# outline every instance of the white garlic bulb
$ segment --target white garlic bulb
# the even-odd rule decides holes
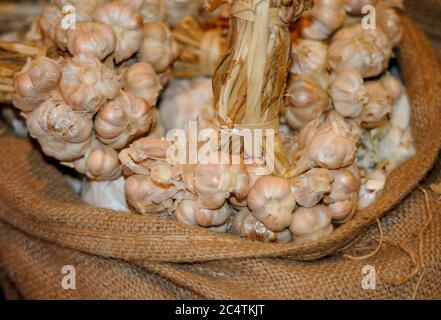
[[[307,207],[314,207],[323,199],[324,195],[331,191],[331,184],[333,181],[333,176],[330,170],[326,169],[319,169],[315,168],[310,170],[298,177],[292,180],[291,185],[291,189],[294,195],[296,201],[300,206]]]
[[[92,141],[93,122],[88,118],[74,112],[56,92],[52,96],[31,113],[27,120],[26,124],[31,136],[38,140],[44,153],[61,161],[73,161],[78,159],[86,153]]]
[[[93,115],[99,108],[103,104],[109,99],[114,99],[120,90],[120,86],[116,74],[110,69],[103,65],[99,59],[95,57],[87,55],[79,55],[67,60],[63,68],[59,86],[61,94],[71,107],[78,112],[84,112]]]
[[[141,15],[137,13],[133,7],[119,2],[112,2],[102,6],[95,11],[94,18],[97,21],[110,25],[113,29],[116,35],[117,41],[116,49],[114,53],[114,57],[117,64],[120,62],[131,57],[140,49],[143,36],[142,28],[143,24],[143,19]]]
[[[82,187],[81,194],[81,199],[86,203],[91,206],[98,208],[105,208],[123,212],[129,213],[129,211],[124,194],[124,187],[125,181],[124,177],[120,177],[119,179],[110,181],[101,181],[85,180]]]
[[[144,33],[144,40],[143,38],[140,54],[140,60],[151,64],[157,73],[162,73],[168,70],[172,62],[178,57],[179,51],[177,42],[173,39],[173,35],[167,24],[160,22],[156,22],[154,23],[146,24],[143,29]]]
[[[302,28],[301,32],[303,37],[314,40],[324,40],[331,36],[334,32],[342,26],[346,17],[346,13],[343,0],[316,0],[313,8],[308,14],[310,19],[309,24]]]
[[[239,235],[239,236],[249,240],[254,240],[261,241],[269,243],[288,243],[292,240],[292,236],[288,229],[281,232],[274,232],[269,229],[261,222],[254,217],[247,208],[243,208],[234,218],[233,223],[233,233]]]
[[[67,37],[67,47],[70,53],[75,56],[81,54],[92,55],[102,60],[112,53],[113,53],[116,47],[116,37],[114,31],[109,25],[97,22],[83,22],[77,23],[75,29],[69,30]]]
[[[34,60],[28,60],[22,70],[13,75],[13,83],[15,91],[12,97],[13,105],[24,112],[31,112],[41,104],[47,97],[50,91],[56,88],[61,74],[61,69],[58,63],[51,59],[44,57],[40,57]]]
[[[379,126],[387,117],[391,113],[393,106],[393,98],[390,92],[386,86],[380,81],[370,81],[366,83],[366,88],[369,97],[368,101],[359,117],[365,127],[371,128]]]
[[[212,123],[214,118],[213,97],[211,79],[207,78],[198,78],[194,79],[182,79],[172,80],[161,96],[161,101],[159,107],[160,119],[166,130],[178,128],[183,128],[187,125],[189,121],[198,120],[201,127],[206,127],[208,123]]]
[[[289,228],[294,238],[294,242],[301,243],[309,241],[316,241],[330,234],[333,230],[333,226],[331,223],[331,214],[328,208],[323,205],[319,205],[312,208],[304,208],[300,207],[294,212],[291,224]]]
[[[145,62],[140,62],[132,65],[123,71],[122,77],[124,85],[124,89],[132,94],[136,97],[141,98],[145,100],[149,106],[155,106],[161,92],[163,88],[154,70],[151,65]]]
[[[94,12],[101,6],[110,0],[53,0],[52,2],[61,9],[68,5],[72,5],[75,9],[75,14],[76,18],[83,20],[90,20],[92,17]]]
[[[87,156],[86,167],[87,165],[87,175],[90,179],[95,180],[115,180],[121,176],[121,165],[119,161],[118,154],[113,148],[104,145],[90,151],[90,152]]]
[[[123,91],[113,101],[109,101],[101,107],[95,119],[95,128],[98,139],[104,143],[116,149],[120,149],[125,147],[135,138],[149,131],[155,120],[151,112],[152,108],[142,99],[136,98],[129,93]]]
[[[327,45],[320,41],[316,41],[304,39],[302,39],[297,42],[293,43],[292,48],[292,63],[291,67],[290,72],[298,76],[305,75],[315,78],[323,78],[327,73],[327,52],[328,48]]]
[[[401,41],[403,37],[404,33],[403,28],[401,24],[400,17],[397,12],[395,8],[403,8],[402,1],[398,0],[399,1],[393,1],[390,3],[387,1],[380,1],[375,8],[376,8],[378,25],[387,35],[391,41],[394,46],[397,46]]]
[[[127,5],[130,5],[135,8],[137,12],[141,14],[145,23],[150,23],[154,22],[165,21],[167,16],[167,11],[166,6],[164,0],[117,0]]]
[[[199,226],[206,227],[220,226],[225,224],[230,217],[232,212],[230,207],[227,202],[219,209],[212,210],[204,208],[202,204],[199,202],[195,209],[194,214],[194,218],[196,222]]]
[[[363,79],[358,72],[352,69],[348,69],[338,72],[331,86],[331,95],[334,106],[337,112],[346,117],[355,118],[359,116],[362,112],[364,107],[368,102],[369,98],[368,92],[364,84]]]
[[[291,191],[289,182],[286,179],[273,176],[262,176],[255,184],[248,194],[247,199],[247,203],[253,215],[266,226],[266,227],[275,232],[280,232],[286,229],[290,225],[292,218],[292,214],[296,204],[294,196]]]

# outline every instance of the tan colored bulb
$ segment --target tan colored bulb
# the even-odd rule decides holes
[[[94,12],[101,6],[110,0],[53,0],[53,3],[61,9],[67,5],[72,5],[75,9],[75,15],[82,20],[88,20],[92,18]]]
[[[172,63],[178,56],[179,50],[177,42],[173,39],[173,35],[167,24],[160,22],[156,22],[154,23],[146,24],[143,29],[144,33],[144,37],[141,48],[140,55],[140,60],[151,64],[157,73],[162,73],[168,70]]]
[[[118,153],[112,148],[104,145],[97,148],[93,149],[88,155],[86,164],[88,169],[87,174],[88,177],[94,180],[115,180],[121,176],[121,165],[118,158]]]
[[[294,195],[296,201],[300,206],[307,207],[314,207],[323,199],[324,195],[331,191],[331,185],[333,181],[333,176],[330,170],[326,169],[319,169],[315,168],[308,171],[304,174],[292,180],[291,185],[291,189]]]
[[[125,185],[125,193],[128,204],[134,208],[138,212],[142,214],[151,214],[164,212],[168,208],[172,207],[173,201],[172,197],[176,192],[172,193],[174,188],[164,188],[154,183],[149,176],[143,175],[132,175],[127,178]]]
[[[167,12],[164,0],[117,0],[127,5],[130,5],[135,8],[137,12],[139,12],[142,16],[145,24],[154,22],[165,21],[167,16]]]
[[[292,236],[288,229],[281,232],[274,232],[269,229],[261,222],[254,217],[247,208],[243,208],[234,218],[233,223],[233,233],[239,235],[239,236],[249,240],[260,241],[268,243],[288,243],[292,240]]]
[[[379,0],[344,0],[345,6],[346,11],[351,15],[357,16],[361,16],[362,14],[363,7],[370,5],[371,6],[375,6]]]
[[[145,100],[149,106],[155,106],[161,92],[163,88],[154,70],[151,65],[145,62],[140,62],[132,65],[123,71],[123,75],[122,77],[124,85],[124,89],[132,94],[136,97],[141,98]]]
[[[322,204],[312,208],[304,208],[300,207],[294,212],[291,224],[289,229],[293,235],[295,242],[300,243],[319,240],[333,232],[333,226],[331,223],[331,214],[328,208]]]
[[[61,69],[58,63],[55,61],[45,57],[41,57],[34,60],[29,60],[25,65],[22,70],[13,75],[13,82],[15,93],[12,97],[13,105],[24,112],[31,112],[41,104],[47,97],[50,91],[56,88],[61,74]]]
[[[392,54],[392,49],[389,40],[384,46],[380,46],[380,43],[383,43],[384,37],[377,37],[367,32],[358,33],[354,32],[354,37],[337,41],[333,41],[328,50],[328,59],[330,67],[337,72],[346,69],[355,69],[363,78],[367,78],[377,76],[384,72],[387,68]],[[376,35],[385,34],[378,30],[377,30]]]
[[[221,208],[213,210],[208,209],[204,208],[203,204],[199,202],[196,207],[194,213],[194,217],[196,222],[199,226],[206,227],[220,226],[225,224],[230,217],[232,212],[232,210],[228,204],[229,203],[225,203]]]
[[[67,37],[67,45],[69,52],[73,55],[85,54],[94,56],[101,60],[113,53],[116,47],[116,37],[114,31],[109,25],[97,22],[89,22],[80,22],[76,24],[75,28],[69,31]]]
[[[137,13],[133,7],[119,2],[110,2],[97,9],[94,15],[95,20],[109,25],[112,27],[116,35],[117,41],[116,49],[114,53],[114,57],[117,64],[120,62],[131,57],[140,49],[143,36],[142,28],[143,24],[143,19],[141,15]]]
[[[249,193],[247,197],[247,202],[252,214],[268,228],[275,232],[280,232],[286,229],[290,225],[292,217],[292,213],[296,205],[294,197],[290,189],[289,181],[283,178],[272,176],[264,176],[259,179]]]
[[[63,17],[61,9],[53,5],[49,5],[44,7],[43,11],[39,19],[39,25],[46,43],[51,45],[55,45],[62,50],[67,50],[67,36],[68,28],[62,27],[62,21]],[[82,17],[78,17],[76,22],[80,21]]]
[[[27,119],[26,124],[31,136],[38,140],[45,154],[61,161],[73,161],[78,159],[86,153],[91,143],[92,139],[93,124],[91,119],[74,112],[64,101],[58,94],[54,92],[49,99],[42,103],[38,108],[33,111]]]
[[[396,10],[398,8],[403,8],[402,1],[398,0],[399,1],[391,1],[391,3],[387,1],[380,1],[376,6],[377,20],[378,25],[387,35],[391,41],[394,46],[399,45],[403,38],[404,32],[400,19],[401,19],[399,15]]]
[[[197,204],[197,200],[187,199],[185,199],[181,201],[177,207],[174,212],[176,218],[180,223],[188,225],[195,225],[197,224],[195,220],[195,215],[194,215]]]
[[[291,67],[290,72],[298,76],[307,75],[317,77],[322,77],[327,71],[327,45],[320,41],[316,41],[304,39],[300,39],[297,43],[293,43],[292,48],[292,63]]]
[[[365,88],[363,79],[358,72],[352,69],[346,69],[337,74],[331,86],[331,95],[336,111],[340,113],[341,115],[346,117],[355,118],[359,116],[363,110],[364,106],[368,103],[369,98],[367,89]]]
[[[102,106],[97,114],[95,121],[95,128],[97,136],[102,142],[116,149],[120,149],[125,147],[135,138],[149,131],[154,121],[151,110],[153,109],[143,100],[135,97],[129,93],[122,91],[118,97]]]
[[[388,116],[392,111],[394,101],[392,96],[390,92],[386,86],[380,81],[371,81],[366,83],[366,88],[368,92],[369,98],[368,102],[365,107],[359,118],[362,122],[363,126],[370,128],[376,127],[382,124],[382,123]]]
[[[285,107],[284,114],[286,122],[292,129],[300,129],[313,120],[320,117],[329,107],[330,103],[329,97],[326,91],[317,83],[311,79],[305,76],[303,76],[298,78],[288,86],[285,96]]]
[[[310,12],[310,23],[302,29],[302,36],[308,39],[317,40],[324,40],[328,38],[338,29],[343,25],[346,17],[346,13],[343,0],[316,0],[313,8]]]
[[[103,65],[99,59],[95,57],[86,55],[78,55],[67,61],[63,69],[59,87],[64,98],[75,111],[87,113],[92,115],[97,112],[100,107],[109,99],[114,99],[119,92],[120,86],[116,74],[110,69]]]

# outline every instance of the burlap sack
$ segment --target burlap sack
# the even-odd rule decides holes
[[[64,182],[59,171],[52,165],[44,162],[39,151],[27,141],[9,137],[0,138],[0,267],[3,281],[9,297],[39,298],[137,298],[141,299],[210,298],[285,298],[411,298],[415,291],[418,298],[441,298],[441,232],[440,201],[432,197],[428,200],[434,217],[429,226],[422,230],[428,218],[427,204],[423,193],[417,190],[401,202],[418,184],[434,164],[441,144],[441,137],[438,129],[441,123],[440,70],[430,46],[422,34],[407,17],[403,17],[406,35],[400,51],[400,61],[413,106],[413,125],[418,151],[417,155],[392,174],[383,196],[369,209],[361,212],[350,222],[322,241],[301,245],[264,244],[242,240],[230,235],[218,235],[199,228],[183,226],[173,221],[86,207]],[[340,252],[357,238],[357,245],[366,245],[379,236],[376,227],[368,228],[400,202],[399,206],[382,221],[385,239],[380,251],[367,260],[357,261],[342,258]],[[61,286],[61,268],[65,265],[75,266],[77,277],[76,290],[63,290]],[[374,291],[362,289],[362,268],[370,264],[378,272],[377,287]],[[418,272],[401,286],[388,285],[386,279],[399,278],[412,272],[417,267]],[[313,262],[298,262],[330,255],[332,256]],[[399,241],[401,249],[390,245],[390,240]]]

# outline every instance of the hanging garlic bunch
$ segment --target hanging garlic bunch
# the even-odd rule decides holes
[[[302,243],[310,241],[315,241],[328,235],[333,232],[333,226],[331,222],[331,213],[327,207],[323,205],[319,205],[311,208],[306,208],[300,207],[294,212],[289,229],[291,232],[296,243]]]
[[[77,23],[74,29],[69,30],[67,37],[67,47],[70,53],[74,56],[81,54],[90,55],[94,56],[100,60],[102,60],[115,51],[117,42],[115,34],[113,30],[109,25],[103,23],[87,21],[89,22],[81,22]]]
[[[209,78],[197,78],[195,79],[185,79],[173,80],[162,94],[161,100],[159,107],[160,118],[162,123],[167,131],[176,128],[183,128],[187,125],[189,121],[198,120],[200,127],[206,127],[214,121],[213,95],[211,81]]]
[[[354,214],[358,209],[358,195],[360,187],[360,177],[358,168],[355,164],[345,168],[332,171],[333,177],[333,182],[331,187],[331,191],[324,199],[324,203],[328,204],[333,221],[337,223],[344,223],[351,219]]]
[[[44,7],[43,11],[39,19],[39,26],[42,32],[44,40],[48,44],[53,44],[57,46],[62,50],[67,50],[67,35],[68,27],[63,27],[62,22],[63,17],[62,14],[61,9],[53,5],[49,5]],[[79,19],[75,22],[79,22]]]
[[[12,101],[15,107],[26,113],[35,110],[48,96],[51,91],[56,88],[61,74],[61,69],[57,61],[44,57],[40,57],[36,59],[28,61],[21,71],[18,72],[13,75],[13,83],[15,92],[12,96]]]
[[[104,5],[97,9],[94,14],[94,20],[100,22],[110,25],[113,29],[116,35],[117,43],[114,55],[115,61],[118,63],[133,56],[140,48],[142,43],[143,33],[142,29],[143,25],[143,19],[141,15],[137,13],[133,7],[119,2],[112,2]]]
[[[131,5],[135,10],[141,14],[145,23],[149,23],[156,22],[165,21],[167,16],[167,12],[165,2],[164,0],[119,0],[117,1],[127,5]]]
[[[285,96],[285,102],[284,115],[286,123],[293,129],[301,129],[308,123],[313,120],[320,117],[329,107],[330,103],[327,92],[317,83],[311,79],[305,76],[302,76],[295,79],[288,87]]]
[[[269,229],[275,232],[281,232],[288,228],[292,219],[292,213],[295,208],[296,202],[294,196],[291,191],[289,182],[286,179],[273,176],[263,176],[256,182],[254,186],[249,192],[247,198],[247,203],[252,215],[265,225]]]
[[[159,22],[147,24],[143,28],[144,36],[139,57],[140,61],[146,62],[150,63],[157,73],[164,73],[169,69],[173,61],[178,57],[179,49],[167,24]]]
[[[174,213],[178,221],[184,224],[192,225],[196,225],[207,228],[212,231],[221,233],[225,232],[229,229],[230,221],[230,217],[232,213],[232,210],[227,202],[221,207],[217,209],[212,210],[203,208],[200,203],[196,200],[188,199],[184,199],[177,207]]]
[[[135,97],[144,99],[149,106],[155,106],[159,96],[163,88],[154,70],[151,65],[145,62],[138,62],[125,69],[122,74],[123,86],[126,91],[130,93]]]
[[[61,161],[73,161],[78,159],[86,153],[92,141],[93,121],[83,115],[76,113],[60,96],[57,92],[53,92],[49,98],[44,102],[28,116],[26,124],[31,136],[38,140],[45,154]]]
[[[281,232],[274,232],[269,229],[261,222],[256,218],[250,212],[247,208],[244,208],[235,216],[232,225],[233,233],[239,235],[239,236],[249,240],[254,240],[261,241],[269,243],[288,243],[292,240],[292,236],[289,230],[287,229]]]
[[[309,12],[307,17],[308,19],[301,31],[303,37],[308,39],[317,40],[324,40],[330,37],[336,30],[342,26],[345,20],[346,16],[345,6],[344,5],[343,0],[316,0],[313,9]]]
[[[65,100],[74,110],[92,115],[97,112],[101,105],[103,105],[107,100],[114,99],[119,92],[120,86],[116,74],[110,69],[101,63],[97,57],[82,54],[67,60],[62,70],[62,74],[59,85],[60,91]]]
[[[322,169],[314,168],[299,176],[295,178],[291,181],[291,190],[293,193],[297,204],[303,207],[313,207],[317,205],[323,198],[327,194],[331,191],[331,185],[334,179],[331,171],[327,169]]]

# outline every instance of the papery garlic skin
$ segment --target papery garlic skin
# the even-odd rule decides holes
[[[294,80],[288,87],[285,96],[285,107],[284,114],[286,122],[292,129],[301,129],[309,122],[317,118],[329,108],[330,102],[327,92],[317,83],[311,79],[305,76],[303,76]]]
[[[292,236],[288,229],[281,232],[274,232],[267,228],[263,223],[258,220],[251,214],[249,210],[245,208],[242,210],[234,217],[232,229],[233,229],[233,233],[239,235],[239,236],[249,240],[253,240],[262,241],[268,243],[288,243],[292,240]]]
[[[369,127],[370,128],[375,127],[382,123],[387,117],[391,113],[393,106],[393,98],[390,92],[386,86],[379,81],[370,81],[366,83],[366,89],[368,93],[368,101],[359,117],[365,127]]]
[[[289,228],[294,238],[294,242],[301,243],[318,240],[330,234],[333,230],[333,226],[331,223],[331,214],[328,208],[322,205],[311,208],[304,208],[300,207],[294,212],[291,224]]]
[[[199,226],[206,227],[214,227],[224,225],[231,216],[232,210],[228,204],[229,203],[225,203],[221,208],[213,210],[203,208],[203,204],[199,203],[198,204],[195,209],[194,213],[194,217],[195,221]]]
[[[123,71],[122,78],[124,85],[124,89],[132,94],[136,97],[144,99],[148,104],[150,106],[155,106],[159,96],[163,88],[152,66],[145,62],[140,62],[134,64]]]
[[[156,22],[165,21],[167,16],[167,11],[166,6],[164,0],[119,0],[117,1],[129,5],[135,8],[137,12],[141,14],[145,23],[149,23]]]
[[[148,132],[152,126],[155,120],[152,115],[152,108],[144,100],[137,98],[126,92],[122,91],[120,95],[113,100],[108,102],[100,108],[95,119],[95,128],[98,139],[102,142],[116,149],[121,149],[128,145],[132,140],[141,135]]]
[[[87,175],[90,179],[95,180],[115,180],[121,176],[121,165],[119,161],[118,154],[113,148],[106,146],[102,146],[94,149],[88,154],[86,163],[87,169]]]
[[[331,36],[334,32],[342,26],[346,17],[346,13],[343,0],[316,0],[313,8],[309,14],[311,19],[310,24],[303,28],[301,32],[303,37],[314,40],[324,40]]]
[[[289,182],[286,179],[273,176],[264,176],[258,180],[248,194],[247,199],[247,203],[253,215],[266,226],[266,227],[275,232],[280,232],[286,229],[291,224],[292,214],[296,204],[294,196],[291,191]]]
[[[65,102],[60,96],[55,93],[31,113],[27,120],[26,124],[31,136],[38,140],[44,153],[61,161],[73,161],[78,159],[86,153],[90,145],[92,140],[93,122],[88,118],[74,112]]]
[[[380,1],[376,6],[377,17],[378,25],[387,35],[391,41],[394,47],[395,46],[399,45],[403,38],[404,32],[399,16],[394,5],[398,2],[398,8],[404,8],[401,1],[393,1],[390,3],[387,1]]]
[[[62,50],[67,50],[67,36],[68,28],[62,26],[62,20],[63,18],[61,9],[53,5],[49,5],[44,7],[43,11],[39,19],[39,26],[43,34],[44,39],[46,43],[51,45],[54,44]],[[76,22],[80,21],[82,17],[78,17]]]
[[[160,22],[156,22],[154,23],[146,24],[143,29],[144,35],[139,57],[141,61],[150,63],[158,74],[167,71],[172,63],[178,56],[179,50],[177,42],[173,39],[173,35],[167,24]]]
[[[68,60],[63,68],[59,86],[61,94],[68,103],[75,111],[87,113],[92,115],[97,112],[100,107],[109,99],[114,99],[120,90],[120,86],[116,74],[110,69],[101,63],[99,59],[93,56],[87,55],[79,55]]]
[[[103,23],[87,21],[89,22],[80,22],[76,24],[75,29],[69,30],[67,37],[67,47],[70,53],[74,56],[81,54],[91,55],[96,57],[101,60],[102,60],[112,53],[113,53],[116,48],[116,37],[114,31],[109,25]]]
[[[93,14],[99,7],[103,5],[110,0],[53,0],[53,3],[61,9],[67,5],[72,5],[75,9],[75,15],[84,20],[88,20],[92,18]]]
[[[127,178],[125,185],[125,193],[128,204],[136,210],[136,212],[143,214],[151,214],[164,212],[167,208],[171,207],[173,203],[173,199],[169,195],[172,188],[164,188],[157,185],[153,182],[149,176],[143,175],[132,175]]]
[[[358,206],[360,210],[365,209],[372,205],[376,199],[378,195],[384,188],[386,181],[386,177],[385,173],[381,170],[375,170],[368,173],[366,178],[360,189],[358,203],[359,201],[359,206]]]
[[[213,122],[215,115],[213,104],[213,96],[211,79],[207,78],[197,78],[195,79],[179,79],[171,81],[161,96],[161,101],[159,105],[159,110],[161,122],[167,131],[176,128],[183,128],[191,121],[198,120],[200,126],[205,127]]]
[[[328,48],[327,45],[322,42],[304,39],[292,44],[292,64],[290,70],[290,72],[298,76],[307,75],[311,77],[315,77],[319,78],[324,76],[327,72],[327,52]]]
[[[87,204],[97,208],[103,208],[110,209],[118,211],[129,212],[129,210],[125,199],[124,192],[124,187],[125,181],[123,177],[120,177],[119,179],[111,181],[85,181],[81,193],[81,199]]]
[[[331,95],[336,111],[345,117],[356,118],[362,113],[364,106],[368,103],[369,97],[368,92],[364,84],[363,79],[358,72],[352,69],[346,69],[337,74],[331,86]]]
[[[26,113],[35,110],[47,97],[50,91],[56,88],[61,74],[61,69],[58,63],[51,59],[44,57],[40,57],[34,60],[29,60],[25,65],[22,70],[13,75],[13,83],[15,92],[12,96],[12,102],[17,108]]]
[[[332,174],[330,170],[326,169],[319,169],[315,168],[310,170],[304,174],[292,180],[291,185],[291,190],[293,193],[297,204],[303,207],[313,207],[317,205],[323,199],[324,195],[331,191],[331,185],[334,179]]]
[[[110,25],[113,29],[116,35],[117,41],[116,49],[114,53],[114,56],[116,63],[120,62],[131,57],[140,49],[143,36],[142,28],[143,24],[143,19],[141,15],[137,13],[133,7],[119,2],[112,2],[104,5],[95,11],[94,20]]]

